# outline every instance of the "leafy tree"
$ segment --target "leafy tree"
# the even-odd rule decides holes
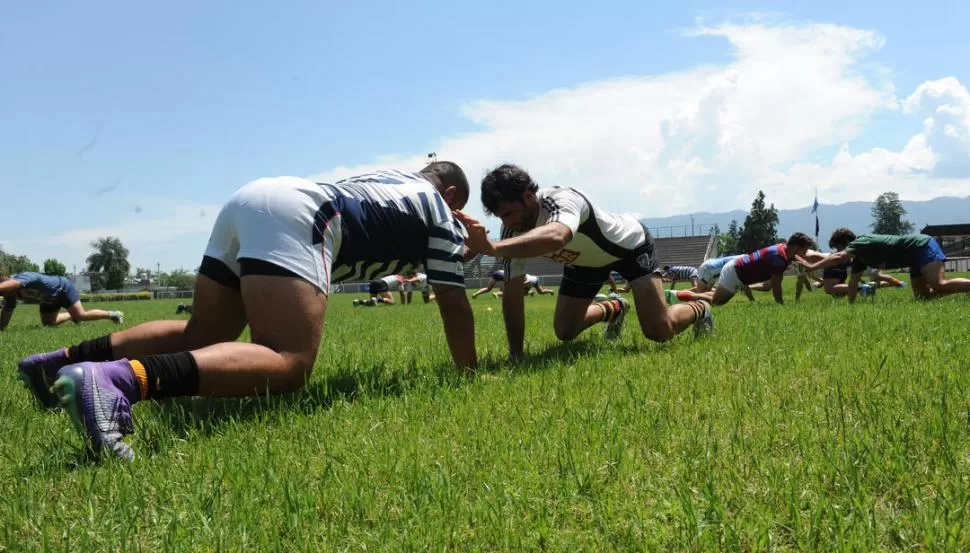
[[[130,264],[128,260],[129,250],[124,247],[120,239],[116,237],[103,237],[92,242],[91,246],[96,251],[87,257],[88,270],[92,272],[103,272],[105,276],[105,288],[110,289],[119,289],[124,287],[126,278],[130,270]],[[92,288],[95,280],[92,276]]]
[[[36,264],[30,261],[30,259],[23,255],[15,256],[7,254],[6,257],[6,262],[7,268],[10,274],[15,274],[21,272],[39,272],[39,266]]]
[[[44,261],[43,268],[43,273],[48,275],[59,276],[64,276],[67,274],[65,265],[55,259],[51,258]]]
[[[171,272],[166,276],[165,283],[166,286],[175,287],[180,290],[190,290],[194,289],[196,279],[196,275],[180,268]]]
[[[731,219],[727,232],[719,233],[719,251],[721,256],[733,255],[740,253],[738,249],[738,245],[740,238],[740,231],[736,220]]]
[[[878,234],[901,235],[910,234],[915,230],[912,223],[902,218],[907,213],[896,192],[886,192],[878,196],[871,210],[873,221],[871,227],[874,233]]]
[[[739,253],[748,253],[778,242],[777,229],[779,221],[777,209],[772,204],[766,208],[765,203],[765,195],[763,191],[759,191],[739,233],[738,245]]]

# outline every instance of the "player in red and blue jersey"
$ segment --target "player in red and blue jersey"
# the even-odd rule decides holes
[[[738,257],[726,263],[722,269],[717,284],[712,292],[693,295],[697,297],[710,300],[713,305],[722,305],[728,302],[737,292],[745,290],[748,286],[767,281],[777,303],[784,304],[781,284],[784,273],[796,256],[804,255],[812,245],[812,239],[804,233],[796,232],[788,240]]]

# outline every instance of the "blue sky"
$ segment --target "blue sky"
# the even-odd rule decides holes
[[[275,3],[174,1],[152,6],[118,2],[37,2],[8,4],[0,21],[0,186],[5,193],[0,246],[39,262],[50,256],[80,268],[94,237],[116,234],[130,247],[133,266],[195,269],[217,209],[233,190],[257,177],[286,174],[332,179],[377,167],[419,168],[427,151],[460,163],[474,182],[490,167],[506,161],[522,163],[541,183],[580,186],[605,208],[651,216],[746,208],[759,188],[783,209],[807,205],[815,188],[825,203],[872,199],[883,190],[896,190],[905,200],[970,194],[970,44],[965,29],[970,7],[960,2],[901,4],[868,2],[732,3],[731,8],[709,3],[624,3],[552,2]],[[468,211],[481,216],[477,200]]]

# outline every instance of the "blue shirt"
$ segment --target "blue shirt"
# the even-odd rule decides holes
[[[722,269],[728,262],[740,256],[736,255],[732,255],[719,258],[711,259],[704,262],[703,265],[711,269],[718,270]]]
[[[70,282],[66,278],[59,276],[51,276],[33,272],[23,272],[13,275],[11,278],[21,283],[23,287],[17,291],[17,295],[22,298],[36,300],[42,302],[54,302],[63,291],[69,286]]]

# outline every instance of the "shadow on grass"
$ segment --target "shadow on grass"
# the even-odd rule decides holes
[[[336,402],[352,402],[362,395],[381,397],[398,396],[413,386],[414,379],[427,378],[427,371],[419,371],[414,365],[392,371],[384,363],[375,363],[364,368],[344,369],[322,378],[312,377],[305,387],[292,393],[228,398],[210,397],[192,397],[172,398],[154,403],[153,418],[180,433],[192,432],[206,435],[219,432],[222,426],[283,413],[298,415],[308,415],[330,409]]]

